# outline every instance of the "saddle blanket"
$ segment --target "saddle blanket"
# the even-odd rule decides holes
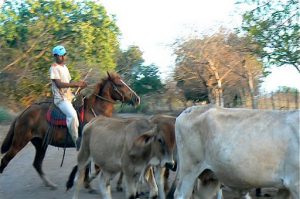
[[[65,115],[58,107],[54,106],[50,106],[50,107],[47,112],[46,117],[47,120],[50,124],[58,126],[67,126],[66,121],[66,117]],[[76,110],[79,120],[80,123],[82,123],[84,118],[84,108],[82,107],[78,109],[80,110]]]

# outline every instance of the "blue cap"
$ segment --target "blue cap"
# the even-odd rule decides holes
[[[62,56],[66,54],[66,50],[63,46],[59,45],[55,47],[54,47],[52,51],[53,56],[54,55],[57,55]]]

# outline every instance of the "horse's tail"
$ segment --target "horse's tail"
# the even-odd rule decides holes
[[[9,130],[2,144],[1,148],[1,152],[2,154],[6,153],[9,149],[12,143],[14,134],[15,124],[18,118],[19,117],[15,118],[11,125]]]
[[[67,191],[72,188],[74,184],[74,180],[78,169],[78,166],[77,165],[73,167],[72,171],[69,176],[68,180],[66,184],[66,191]]]

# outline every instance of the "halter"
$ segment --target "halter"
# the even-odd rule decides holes
[[[116,85],[113,81],[109,79],[109,80],[111,83],[114,91],[119,94],[122,99],[122,101],[121,101],[123,105],[124,99],[124,95],[120,91]],[[96,97],[105,101],[109,102],[113,104],[117,104],[115,103],[117,102],[110,99],[104,97],[96,94],[94,94]],[[132,90],[124,81],[120,79],[121,83],[128,89],[136,96],[139,98],[135,91]],[[97,116],[94,110],[91,107],[91,110],[95,117]]]

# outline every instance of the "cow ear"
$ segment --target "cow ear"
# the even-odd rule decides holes
[[[155,133],[157,129],[156,125],[154,128],[144,133],[136,138],[133,144],[135,146],[139,147],[143,147],[150,144],[155,138]]]
[[[145,147],[149,146],[155,139],[156,135],[155,136],[155,132],[157,128],[156,125],[154,128],[148,131],[137,137],[134,141],[132,146],[130,150],[130,156],[134,156],[136,157],[142,155],[145,149]]]
[[[139,140],[141,145],[144,145],[145,146],[151,143],[154,139],[154,135],[148,134],[142,134],[144,135],[140,136],[140,140]]]

